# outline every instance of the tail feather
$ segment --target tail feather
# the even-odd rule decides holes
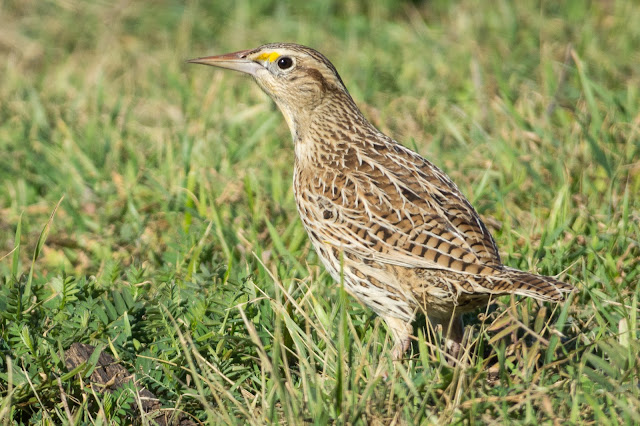
[[[573,292],[577,289],[569,284],[558,280],[552,277],[533,274],[510,268],[505,268],[501,278],[511,284],[503,288],[506,292],[535,298],[541,300],[558,302],[564,300],[564,294]]]

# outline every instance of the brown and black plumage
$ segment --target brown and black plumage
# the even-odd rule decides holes
[[[474,209],[447,175],[427,160],[382,133],[366,120],[354,102],[333,65],[320,53],[310,48],[294,44],[277,43],[231,54],[194,59],[189,61],[249,73],[280,108],[291,130],[295,147],[294,191],[300,217],[318,255],[333,278],[338,281],[342,279],[348,292],[371,308],[386,321],[395,339],[394,358],[400,358],[409,345],[413,318],[422,310],[434,324],[452,325],[449,338],[456,343],[462,338],[461,314],[487,304],[491,295],[516,294],[554,302],[563,301],[563,293],[572,292],[573,287],[554,278],[520,271],[503,265],[493,238]]]

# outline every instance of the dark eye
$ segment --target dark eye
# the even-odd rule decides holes
[[[289,57],[287,57],[285,56],[278,59],[277,64],[280,69],[286,69],[290,68],[293,64],[293,60]]]

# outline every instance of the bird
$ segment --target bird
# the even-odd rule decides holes
[[[280,109],[291,132],[294,148],[293,190],[299,216],[319,259],[334,280],[343,284],[346,291],[372,310],[385,321],[393,341],[392,360],[401,360],[411,345],[414,322],[418,314],[423,313],[433,326],[441,325],[446,332],[446,347],[460,347],[464,329],[461,315],[486,305],[496,296],[512,294],[531,297],[542,301],[559,302],[576,289],[572,285],[551,277],[521,271],[503,264],[495,241],[478,214],[453,181],[434,164],[380,131],[365,118],[353,99],[334,66],[324,55],[309,47],[292,43],[269,43],[256,48],[221,55],[196,58],[186,62],[233,70],[250,75]]]

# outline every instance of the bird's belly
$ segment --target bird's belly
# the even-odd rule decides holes
[[[403,291],[403,286],[398,285],[397,279],[392,275],[389,266],[369,262],[364,259],[360,259],[336,247],[315,239],[307,228],[316,253],[331,276],[336,282],[344,285],[344,289],[351,295],[382,317],[394,317],[409,322],[414,318],[417,308],[410,293]]]
[[[390,274],[391,270],[387,266],[360,258],[348,250],[350,243],[346,235],[338,236],[326,230],[331,224],[334,231],[336,223],[342,221],[338,210],[324,195],[314,194],[307,190],[303,195],[296,193],[296,199],[299,215],[317,254],[326,269],[335,281],[343,284],[346,291],[362,303],[374,310],[379,315],[385,317],[391,316],[407,321],[411,321],[415,315],[416,306],[412,301],[410,295],[402,291],[402,287],[397,285],[397,280]],[[300,191],[296,175],[294,175],[294,192]]]

